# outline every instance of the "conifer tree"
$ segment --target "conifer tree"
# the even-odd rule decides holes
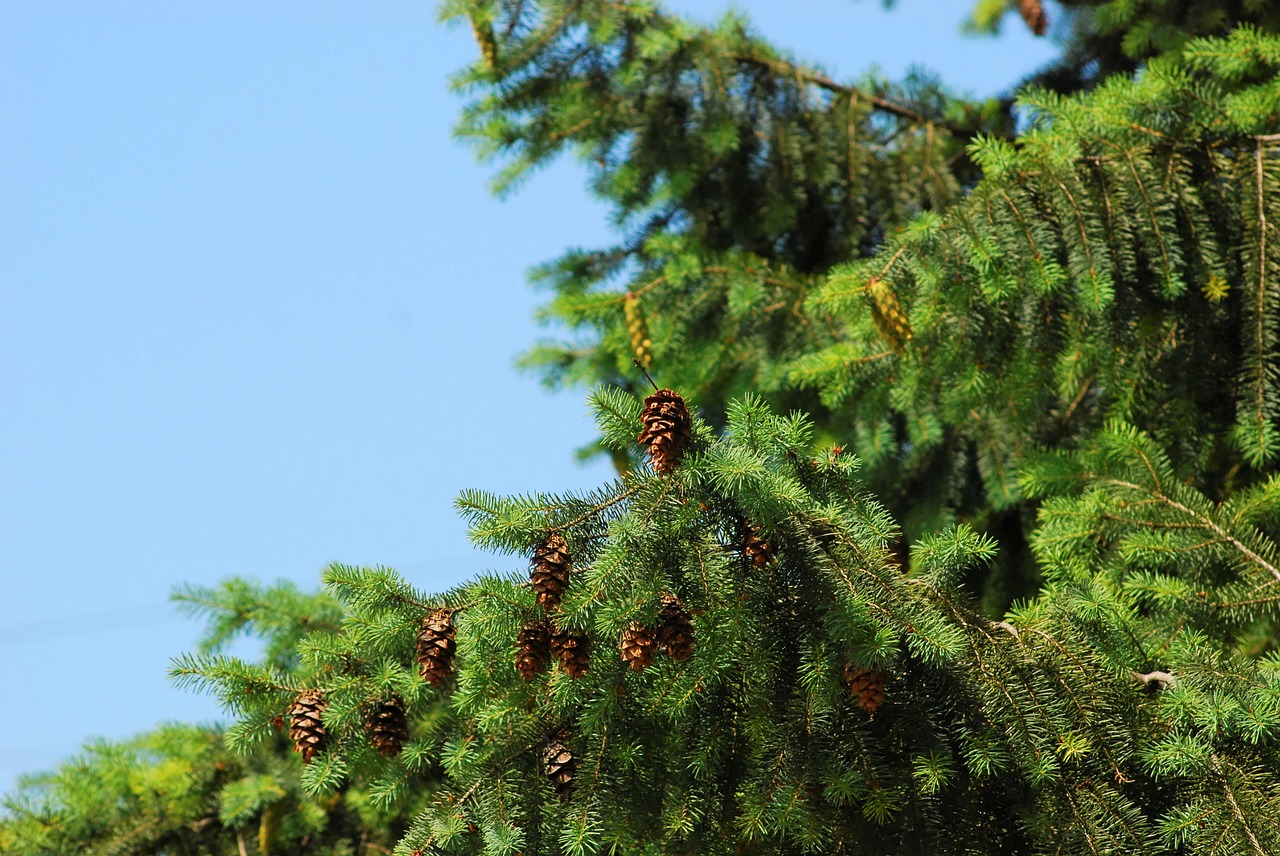
[[[366,787],[350,786],[339,797],[320,800],[306,794],[301,785],[302,758],[291,751],[287,722],[271,722],[271,732],[247,752],[239,729],[177,724],[163,725],[138,737],[118,742],[94,741],[51,773],[26,776],[17,791],[5,798],[0,823],[0,853],[24,856],[59,854],[198,854],[212,856],[309,853],[332,856],[392,847],[405,829],[416,802],[390,808],[375,801]],[[184,609],[207,620],[200,650],[211,657],[241,635],[257,637],[264,648],[260,668],[286,672],[296,667],[299,643],[310,633],[338,630],[342,617],[341,605],[326,594],[304,594],[289,582],[266,586],[234,579],[214,588],[183,586],[173,596]],[[431,771],[417,781],[419,802],[425,803],[439,772]]]
[[[470,21],[482,57],[461,80],[479,94],[462,128],[509,162],[502,185],[570,146],[585,156],[626,237],[617,247],[573,253],[541,269],[555,293],[547,311],[580,337],[530,354],[552,381],[590,384],[602,448],[620,464],[617,479],[587,494],[460,495],[475,544],[510,557],[510,572],[485,575],[445,593],[421,592],[390,569],[331,566],[319,618],[301,620],[288,595],[187,592],[215,618],[210,645],[173,663],[178,682],[212,690],[236,716],[225,743],[248,757],[229,785],[196,783],[189,791],[228,806],[266,781],[252,764],[285,765],[294,843],[318,805],[336,813],[329,853],[359,838],[410,854],[853,853],[1267,854],[1280,851],[1280,675],[1276,628],[1280,589],[1276,295],[1280,258],[1280,40],[1266,4],[1070,3],[1079,51],[1096,50],[1064,93],[1047,77],[1009,104],[964,104],[929,81],[840,83],[770,48],[737,19],[700,29],[640,2],[455,0],[444,13]],[[46,795],[0,826],[1,844],[22,840],[81,823],[71,789]],[[287,604],[263,663],[220,655],[217,645],[274,602]],[[198,852],[227,852],[236,829],[271,829],[269,801],[245,799]],[[1100,44],[1124,59],[1109,78]],[[1006,3],[978,6],[989,22]],[[160,814],[143,806],[119,823]],[[1168,26],[1198,21],[1183,39]],[[214,815],[197,806],[181,823]]]
[[[611,384],[638,391],[631,360],[664,366],[664,382],[695,398],[704,417],[721,426],[726,403],[751,391],[780,409],[808,412],[828,441],[848,444],[867,464],[869,483],[914,538],[962,520],[1000,540],[1003,550],[990,571],[974,576],[991,615],[1034,590],[1039,574],[1026,544],[1035,511],[1017,492],[1017,464],[1028,447],[1085,444],[1111,412],[1196,450],[1169,450],[1215,498],[1230,490],[1210,480],[1248,478],[1267,446],[1265,405],[1245,425],[1247,374],[1264,385],[1268,308],[1246,298],[1248,259],[1264,249],[1257,210],[1273,203],[1274,72],[1262,34],[1279,23],[1266,4],[1068,4],[1077,31],[1066,52],[1097,70],[1100,52],[1124,55],[1123,71],[1156,54],[1145,87],[1119,74],[1093,100],[1065,100],[1051,88],[1026,89],[1016,109],[1028,132],[1013,146],[1014,108],[1006,102],[965,103],[929,81],[840,83],[766,46],[736,17],[704,30],[639,3],[512,3],[447,3],[446,11],[471,19],[484,55],[463,81],[479,92],[461,127],[484,151],[507,157],[501,184],[570,146],[580,153],[629,240],[619,246],[571,253],[535,272],[555,291],[544,312],[574,332],[572,340],[538,345],[525,359],[552,383]],[[1254,22],[1232,36],[1235,60],[1172,33],[1226,32],[1239,21]],[[944,235],[946,242],[914,271],[913,248]],[[1253,447],[1239,470],[1229,450],[1241,443]],[[984,289],[959,295],[952,277]],[[1068,305],[1081,289],[1096,289],[1092,298]],[[1236,403],[1220,392],[1242,382]],[[1264,166],[1256,182],[1247,150]],[[1266,323],[1248,335],[1250,312]],[[1117,282],[1143,283],[1112,295]]]

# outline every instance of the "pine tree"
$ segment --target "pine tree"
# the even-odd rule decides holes
[[[50,773],[26,776],[18,790],[4,799],[0,825],[0,852],[14,856],[48,856],[52,854],[208,854],[214,856],[309,853],[331,856],[356,852],[361,846],[391,848],[406,829],[409,817],[428,801],[439,775],[435,768],[413,778],[409,798],[393,804],[366,783],[348,785],[341,800],[315,799],[302,788],[303,763],[287,736],[288,726],[282,717],[255,731],[169,724],[126,741],[92,741],[77,755]],[[261,639],[265,653],[257,667],[283,675],[299,663],[298,646],[311,632],[335,632],[341,627],[343,608],[330,596],[303,593],[287,582],[267,587],[234,579],[215,588],[183,587],[174,596],[184,608],[207,620],[201,648],[211,658],[237,636],[247,634]]]
[[[731,404],[724,433],[695,421],[692,455],[669,475],[641,472],[588,495],[501,497],[467,491],[458,501],[475,539],[520,561],[548,524],[580,544],[575,583],[560,606],[559,619],[605,643],[670,620],[675,597],[693,618],[691,658],[652,656],[641,670],[623,658],[605,657],[578,679],[553,671],[524,680],[504,662],[538,608],[535,592],[517,576],[479,578],[444,597],[459,613],[458,678],[449,725],[406,746],[405,753],[438,758],[446,779],[400,843],[403,852],[513,852],[609,851],[928,853],[1003,852],[1269,852],[1280,846],[1280,831],[1260,820],[1280,808],[1280,664],[1247,647],[1271,639],[1263,630],[1280,587],[1275,546],[1257,525],[1280,508],[1274,479],[1240,494],[1236,505],[1221,506],[1178,479],[1152,437],[1115,422],[1092,451],[1044,457],[1025,472],[1025,490],[1049,495],[1034,548],[1049,580],[1041,594],[997,622],[982,616],[960,586],[967,569],[994,556],[996,544],[962,525],[913,542],[910,574],[894,558],[897,524],[866,490],[855,456],[814,448],[815,427],[802,416],[778,417],[758,398]],[[438,605],[385,571],[334,567],[326,574],[330,590],[348,605],[348,632],[323,635],[288,682],[327,683],[335,763],[301,781],[318,796],[361,780],[385,781],[387,760],[363,747],[361,705],[378,687],[360,676],[378,673],[382,685],[420,687],[411,654],[419,618]],[[290,703],[269,671],[188,658],[176,673],[216,688],[252,729]],[[592,396],[606,444],[633,445],[643,403],[624,391],[604,389]],[[744,563],[736,540],[742,518],[757,521],[779,544],[772,564]]]
[[[965,104],[927,81],[838,83],[771,49],[737,19],[700,29],[640,2],[455,0],[444,12],[470,21],[481,59],[461,80],[479,94],[462,128],[510,163],[504,182],[573,146],[595,163],[594,188],[614,205],[627,239],[619,247],[570,254],[540,271],[557,293],[547,311],[584,338],[531,353],[552,380],[590,384],[602,449],[622,463],[617,479],[583,495],[463,493],[456,502],[477,544],[512,558],[510,573],[485,575],[440,595],[417,591],[392,570],[333,566],[326,571],[326,621],[288,624],[266,661],[248,664],[209,649],[174,661],[177,680],[214,691],[237,717],[226,744],[289,765],[292,806],[343,806],[406,854],[853,853],[1265,854],[1280,851],[1280,712],[1280,471],[1280,335],[1280,39],[1266,4],[1065,2],[1075,33],[1061,68],[1009,103]],[[324,747],[304,767],[278,730],[304,690],[323,696]],[[241,617],[233,588],[185,595],[233,634]],[[0,846],[47,828],[56,800],[0,826]],[[1059,7],[1003,1],[979,5],[975,22],[1014,10],[1034,29]],[[246,801],[236,824],[285,822],[262,802]],[[649,395],[640,368],[659,376],[665,389]],[[373,735],[369,712],[397,702]]]
[[[504,182],[572,146],[593,166],[592,184],[629,236],[623,245],[573,253],[534,272],[557,293],[544,312],[574,332],[572,342],[539,344],[526,358],[552,382],[643,389],[634,367],[636,318],[644,318],[645,355],[665,386],[679,388],[718,429],[729,402],[749,392],[812,417],[826,441],[845,445],[863,460],[870,485],[904,526],[904,543],[962,521],[1000,541],[1001,556],[971,579],[991,616],[1037,590],[1040,572],[1028,546],[1036,509],[1018,491],[1018,465],[1027,449],[1086,445],[1111,414],[1157,434],[1189,478],[1219,499],[1250,478],[1273,444],[1265,394],[1247,419],[1249,389],[1267,385],[1271,307],[1249,297],[1277,244],[1262,238],[1273,187],[1274,62],[1265,33],[1280,30],[1274,3],[1141,4],[1084,0],[1064,4],[1071,33],[1059,72],[1047,73],[1016,102],[967,103],[927,81],[839,83],[771,49],[733,16],[714,29],[698,28],[639,3],[451,3],[445,9],[492,36],[493,49],[462,82],[480,92],[460,127],[486,153],[505,156]],[[979,3],[974,19],[989,26],[1017,2]],[[1187,39],[1232,33],[1228,48]],[[1084,101],[1057,93],[1097,87]],[[1015,110],[1028,129],[1014,144]],[[1242,470],[1232,453],[1249,446]],[[1239,388],[1235,403],[1218,391]],[[1146,62],[1141,81],[1127,74]]]

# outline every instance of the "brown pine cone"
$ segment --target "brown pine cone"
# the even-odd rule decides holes
[[[764,568],[773,561],[775,553],[771,544],[761,537],[748,520],[744,522],[742,530],[742,553],[756,568]]]
[[[428,684],[438,687],[444,684],[452,670],[455,652],[455,629],[452,622],[452,612],[444,607],[432,611],[424,618],[417,636],[416,661],[419,665],[420,675]]]
[[[402,699],[397,695],[393,695],[388,699],[377,703],[369,720],[368,727],[373,745],[380,754],[387,757],[393,757],[399,754],[408,738],[408,723]]]
[[[531,562],[531,584],[537,598],[537,602],[548,611],[553,611],[559,607],[572,567],[572,562],[564,539],[557,533],[552,532],[544,543],[536,547]]]
[[[1033,34],[1037,36],[1043,36],[1047,30],[1048,22],[1048,17],[1041,0],[1019,0],[1019,13]]]
[[[850,688],[850,692],[857,704],[869,714],[873,714],[885,697],[885,682],[883,674],[875,670],[857,667],[850,663],[845,665],[844,672],[845,679]]]
[[[691,440],[692,432],[691,417],[683,398],[670,389],[660,389],[645,399],[645,405],[642,415],[643,430],[638,436],[637,441],[646,447],[654,469],[661,475],[671,474]]]
[[[515,667],[525,681],[531,681],[537,674],[546,670],[550,662],[550,648],[549,629],[545,620],[523,626],[517,635],[516,646],[517,650]]]
[[[576,760],[568,746],[559,739],[549,741],[543,749],[541,757],[544,775],[549,779],[558,797],[563,800],[568,799],[572,794],[577,764]]]
[[[631,624],[622,634],[620,645],[621,659],[629,664],[630,668],[635,671],[640,671],[652,664],[656,642],[655,635],[650,629],[637,622]]]
[[[693,626],[689,614],[677,596],[665,592],[661,597],[662,606],[658,619],[658,642],[666,648],[668,654],[677,661],[685,661],[691,658],[693,643]]]
[[[329,741],[329,734],[322,721],[321,715],[327,706],[322,689],[306,689],[301,691],[287,712],[291,720],[290,738],[294,743],[294,750],[302,754],[304,763],[310,763],[313,757],[327,748]]]
[[[571,679],[578,679],[585,675],[589,662],[590,642],[589,637],[556,627],[551,632],[550,643],[552,652]]]

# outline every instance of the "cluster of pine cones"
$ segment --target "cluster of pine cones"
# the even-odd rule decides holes
[[[571,679],[581,678],[589,666],[590,638],[562,627],[556,617],[572,565],[563,537],[553,532],[533,553],[531,583],[539,604],[546,610],[546,615],[523,626],[517,635],[515,668],[524,680],[529,681],[548,668],[554,656]],[[673,659],[684,661],[692,655],[693,629],[690,616],[678,597],[664,592],[656,627],[650,628],[636,622],[625,630],[620,641],[620,657],[634,670],[639,671],[651,664],[656,650],[661,645]]]
[[[309,763],[329,746],[330,735],[322,720],[327,704],[323,691],[316,688],[307,688],[298,693],[288,711],[290,722],[289,736],[294,743],[294,750],[302,754],[304,763]],[[375,703],[366,716],[365,725],[375,749],[384,756],[393,757],[399,754],[408,738],[408,723],[403,701],[398,695],[394,694]]]
[[[589,665],[591,638],[561,626],[557,616],[574,566],[564,538],[554,530],[532,551],[530,584],[544,615],[520,628],[515,641],[515,669],[528,682],[549,667],[553,657],[572,680],[584,677]],[[637,673],[651,665],[660,649],[675,661],[687,661],[692,656],[694,631],[691,616],[677,595],[663,592],[656,623],[652,627],[636,621],[623,631],[619,644],[621,660]],[[638,442],[646,448],[651,464],[658,475],[671,475],[690,444],[693,424],[683,398],[669,389],[660,389],[646,399]],[[455,643],[454,611],[439,607],[423,617],[416,639],[416,660],[421,678],[432,687],[443,686],[454,669]],[[322,689],[302,689],[289,707],[290,737],[306,764],[328,747],[331,738],[322,720],[327,704]],[[393,694],[374,703],[364,719],[374,749],[388,758],[399,754],[408,738],[408,722],[402,698]],[[543,772],[561,800],[572,794],[577,763],[563,730],[544,743],[540,758]],[[879,671],[846,665],[844,678],[856,703],[872,715],[885,697],[884,678]],[[774,549],[747,521],[743,521],[739,540],[743,557],[753,566],[763,569],[774,560]]]
[[[574,566],[565,538],[553,531],[532,551],[530,585],[545,615],[522,626],[515,641],[515,669],[526,682],[548,669],[553,657],[572,680],[582,678],[588,670],[591,646],[590,638],[561,625],[557,616]],[[671,390],[662,389],[647,398],[642,415],[643,428],[636,440],[645,447],[655,471],[663,476],[672,473],[688,447],[692,434],[692,421],[684,400]],[[676,596],[664,593],[657,628],[652,630],[637,623],[625,630],[620,641],[620,657],[636,672],[651,664],[656,648],[661,644],[675,660],[688,660],[692,653],[693,633],[691,618]],[[559,797],[566,799],[572,792],[577,763],[563,731],[544,745],[541,756],[543,771]]]
[[[452,671],[455,648],[455,633],[452,610],[441,608],[432,611],[424,617],[417,635],[415,657],[421,677],[432,686],[442,686]],[[310,687],[299,693],[287,711],[290,721],[289,735],[296,751],[302,754],[305,764],[329,747],[330,735],[321,717],[328,705],[322,690]],[[400,753],[409,736],[408,720],[403,701],[399,695],[392,694],[373,703],[365,715],[365,727],[375,750],[383,756],[394,757]]]

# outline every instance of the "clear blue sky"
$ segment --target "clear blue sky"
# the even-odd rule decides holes
[[[51,767],[91,736],[124,737],[167,719],[218,719],[214,702],[168,685],[167,659],[191,647],[199,629],[165,602],[178,582],[211,584],[234,574],[315,586],[327,562],[393,565],[421,589],[441,590],[487,567],[510,567],[513,560],[474,552],[450,504],[465,486],[506,492],[585,488],[608,476],[604,465],[575,466],[571,452],[593,435],[578,392],[551,397],[512,360],[540,334],[530,317],[540,297],[525,284],[525,269],[573,246],[607,241],[606,213],[584,193],[584,174],[572,161],[555,165],[501,203],[486,194],[490,174],[450,133],[463,100],[447,91],[447,77],[474,56],[468,32],[439,26],[430,2],[5,2],[0,8],[0,612],[0,792],[22,772]],[[847,79],[876,64],[893,77],[919,62],[961,91],[994,95],[1053,55],[1052,44],[1032,39],[1016,21],[998,42],[958,37],[968,1],[902,0],[888,13],[874,0],[760,0],[739,4],[775,42]],[[719,15],[727,3],[684,0],[669,5],[706,20]]]

